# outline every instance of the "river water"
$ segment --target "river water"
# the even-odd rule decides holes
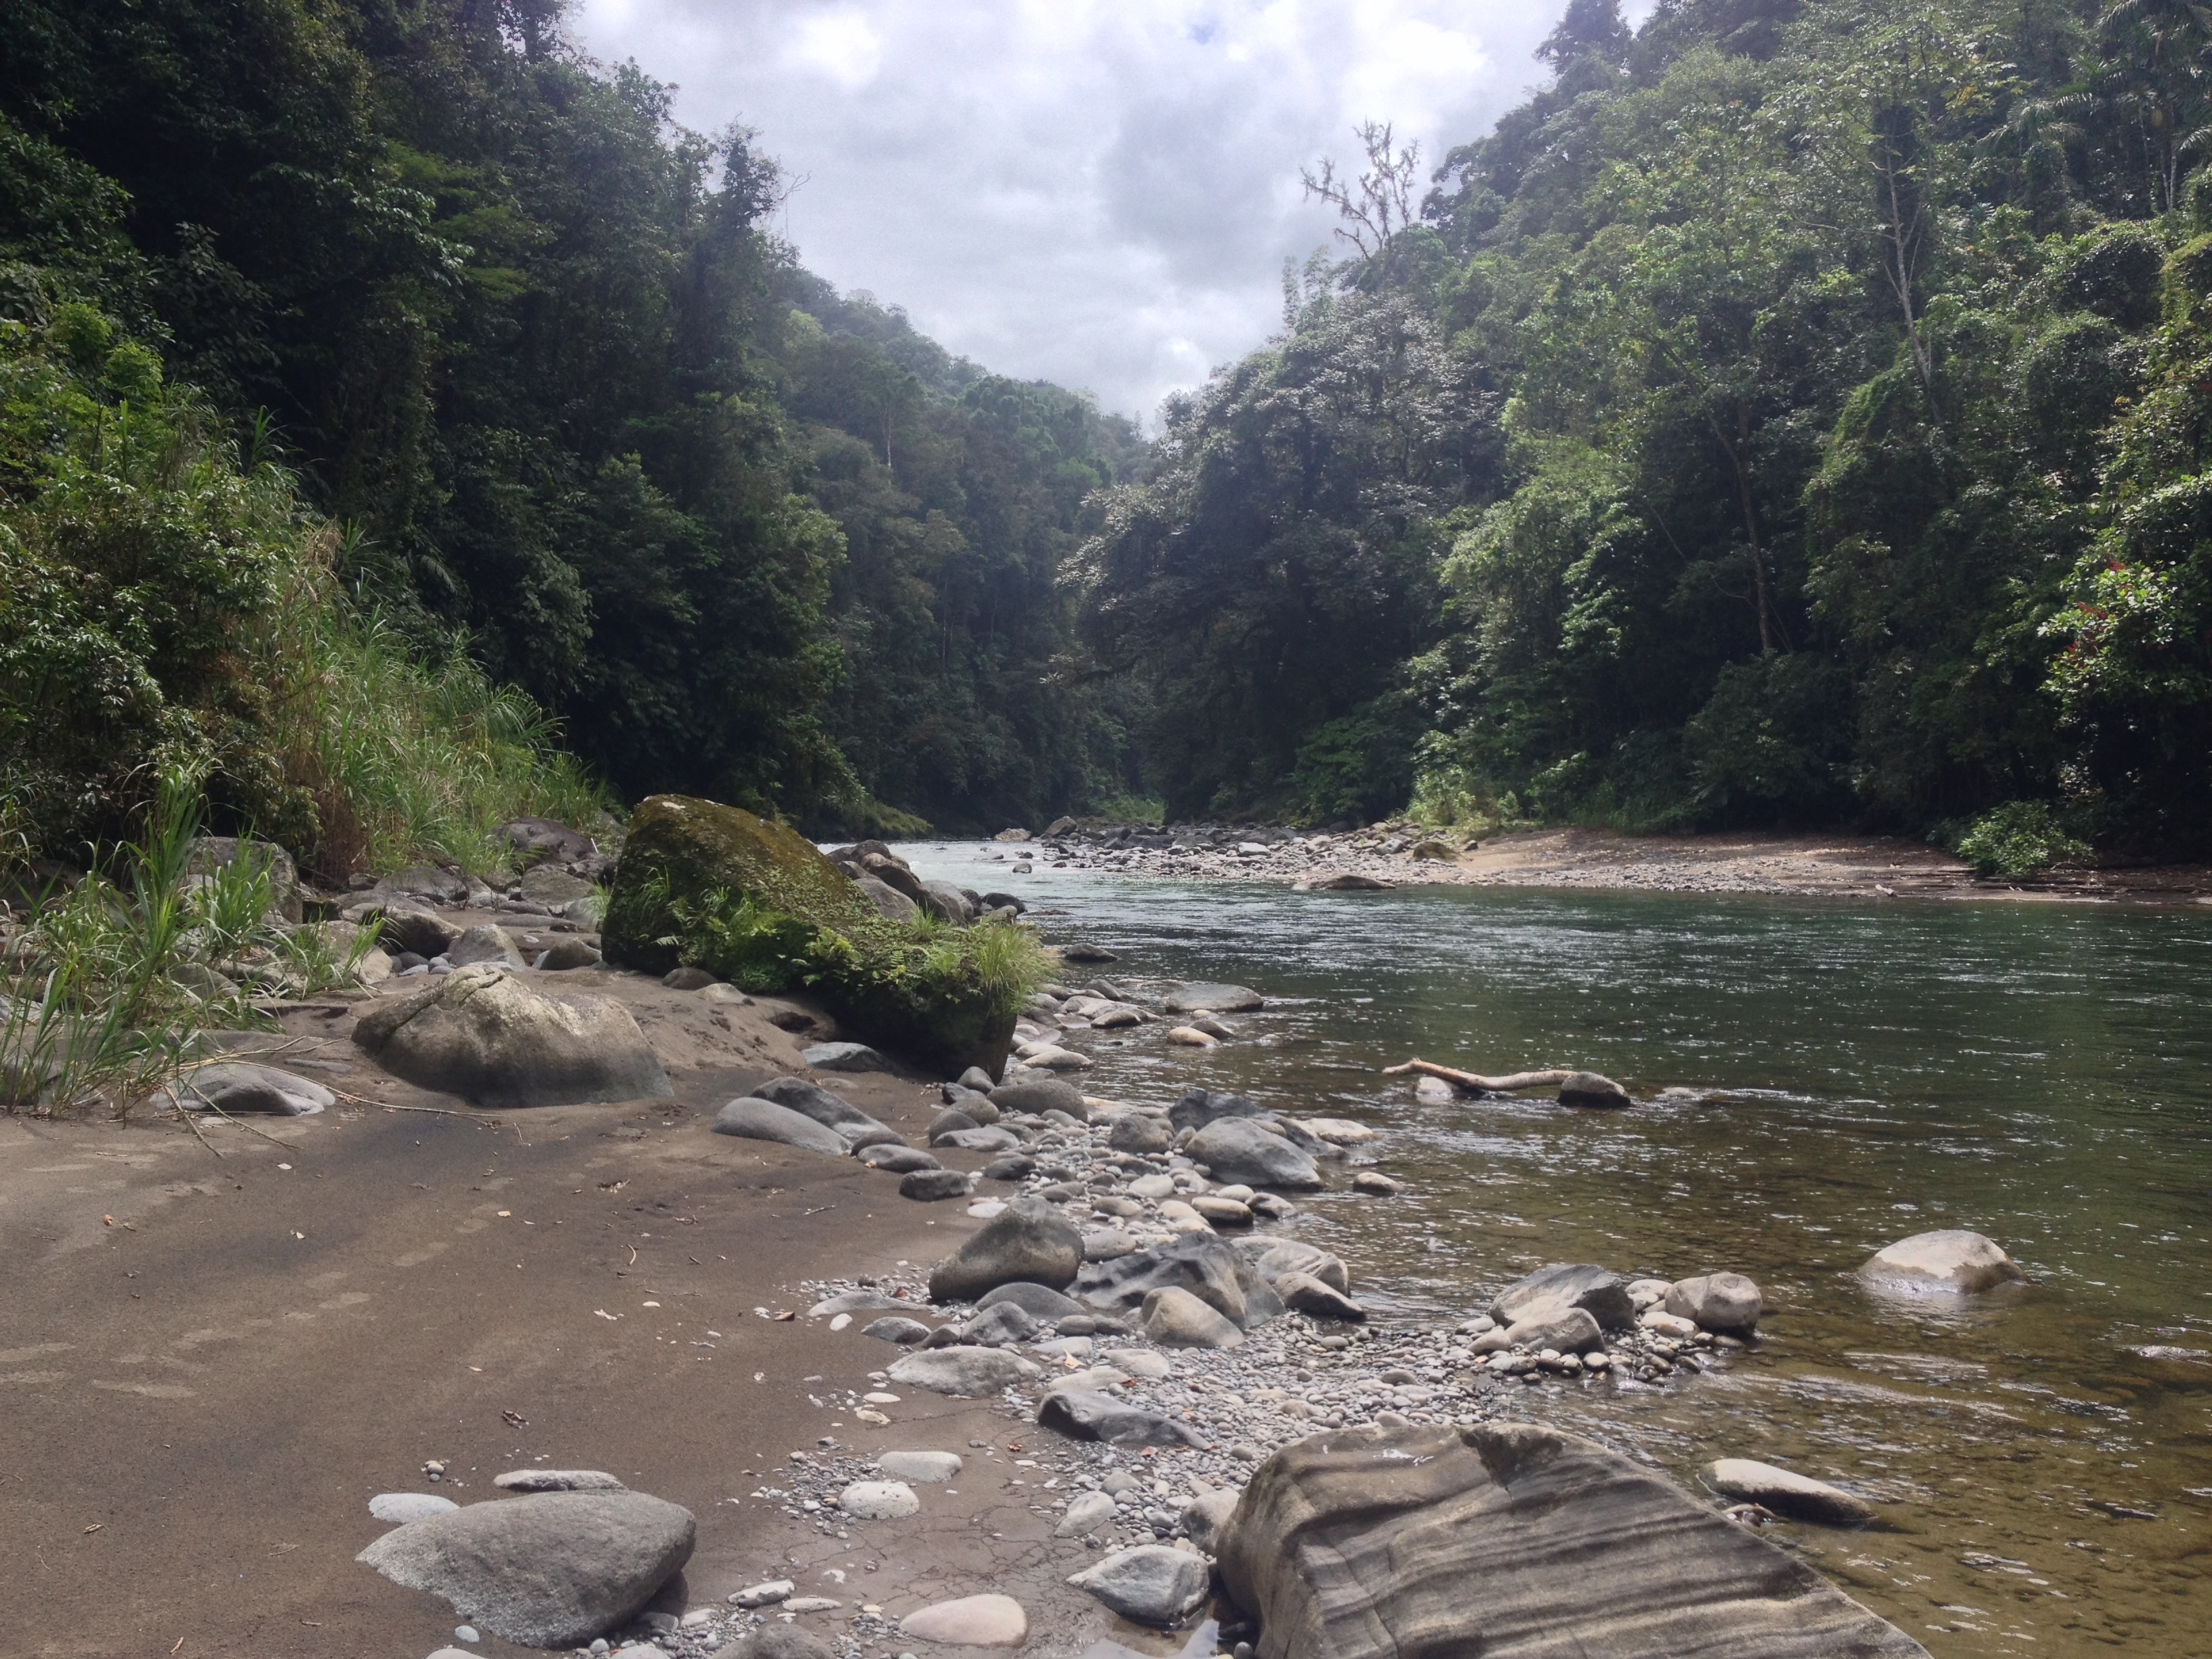
[[[1885,1523],[1858,1533],[1786,1526],[1771,1534],[1942,1656],[2076,1655],[2117,1645],[2160,1659],[2212,1654],[2212,912],[2006,903],[1886,904],[1737,896],[1434,888],[1376,894],[1302,894],[1258,884],[1147,881],[1042,868],[1016,877],[989,843],[921,843],[901,848],[923,875],[1021,895],[1053,942],[1102,945],[1121,960],[1084,974],[1236,981],[1270,1000],[1218,1051],[1170,1049],[1151,1033],[1093,1043],[1088,1092],[1169,1104],[1191,1085],[1239,1090],[1295,1113],[1353,1117],[1383,1132],[1362,1151],[1408,1187],[1396,1200],[1316,1194],[1291,1226],[1346,1256],[1358,1294],[1387,1317],[1462,1316],[1534,1266],[1576,1261],[1668,1278],[1727,1267],[1758,1279],[1769,1307],[1759,1342],[1713,1370],[1650,1389],[1595,1378],[1524,1390],[1515,1413],[1590,1435],[1686,1479],[1716,1455],[1753,1456],[1841,1484],[1885,1505]],[[1851,1269],[1886,1242],[1935,1227],[1967,1227],[1998,1239],[2032,1276],[2033,1287],[1951,1310],[1881,1304],[1857,1287]],[[1602,1114],[1495,1098],[1427,1106],[1379,1068],[1413,1055],[1486,1073],[1571,1064],[1605,1072],[1644,1099],[1680,1085],[1710,1098]]]

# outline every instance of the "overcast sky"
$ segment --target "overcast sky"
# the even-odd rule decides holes
[[[676,83],[678,119],[705,131],[742,119],[800,185],[778,225],[818,275],[904,307],[921,330],[992,369],[1091,391],[1106,408],[1150,420],[1161,398],[1261,343],[1279,324],[1281,264],[1328,241],[1333,219],[1301,198],[1300,167],[1326,155],[1352,162],[1360,120],[1391,120],[1431,165],[1452,145],[1480,136],[1540,76],[1530,54],[1564,9],[1564,0],[1522,6],[1492,0],[582,0],[574,27],[586,49],[609,64],[633,58],[654,77]]]

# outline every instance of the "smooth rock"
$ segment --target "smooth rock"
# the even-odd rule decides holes
[[[1242,1328],[1247,1328],[1280,1311],[1280,1300],[1255,1268],[1228,1243],[1208,1231],[1183,1236],[1156,1248],[1105,1261],[1086,1262],[1078,1279],[1073,1295],[1093,1308],[1125,1312],[1139,1310],[1152,1290],[1170,1285],[1187,1291]]]
[[[1700,1471],[1702,1479],[1713,1491],[1740,1501],[1755,1503],[1778,1515],[1831,1525],[1861,1525],[1874,1519],[1876,1512],[1871,1504],[1837,1487],[1796,1473],[1749,1459],[1724,1458],[1710,1462]]]
[[[921,883],[921,902],[923,907],[939,921],[955,927],[964,927],[975,921],[976,908],[959,887],[949,881],[932,880]]]
[[[274,1067],[241,1062],[222,1062],[196,1066],[183,1074],[167,1093],[185,1109],[235,1115],[311,1115],[336,1104],[337,1097],[328,1089],[311,1080]]]
[[[1748,1332],[1756,1327],[1763,1311],[1763,1296],[1759,1285],[1742,1274],[1723,1272],[1682,1279],[1669,1286],[1663,1304],[1665,1310],[1708,1330],[1726,1333]]]
[[[1240,1346],[1243,1339],[1242,1330],[1231,1320],[1188,1291],[1176,1286],[1164,1286],[1148,1291],[1141,1306],[1139,1326],[1148,1339],[1160,1346],[1221,1348]]]
[[[885,919],[896,923],[910,922],[919,917],[922,911],[915,901],[872,874],[864,873],[855,878],[857,886]]]
[[[494,1487],[510,1492],[626,1491],[624,1483],[610,1473],[598,1470],[526,1468],[506,1472],[493,1478]]]
[[[794,1623],[772,1622],[715,1650],[709,1659],[838,1659],[836,1650]]]
[[[1019,1647],[1025,1640],[1028,1630],[1026,1614],[1018,1601],[1002,1594],[987,1593],[933,1604],[907,1616],[898,1626],[902,1637],[946,1645]]]
[[[1026,1179],[1036,1170],[1036,1159],[1026,1156],[1011,1156],[994,1159],[981,1172],[984,1179],[1003,1182],[1018,1182]]]
[[[1002,1285],[1024,1280],[1060,1291],[1075,1279],[1083,1262],[1082,1239],[1078,1229],[1048,1205],[1031,1197],[1015,1200],[1005,1213],[988,1222],[932,1271],[929,1282],[931,1298],[937,1302],[974,1301]]]
[[[1354,1176],[1352,1186],[1354,1191],[1373,1196],[1395,1196],[1402,1192],[1401,1182],[1377,1171],[1367,1170],[1360,1172]]]
[[[1116,1512],[1114,1498],[1102,1492],[1085,1492],[1073,1498],[1054,1532],[1057,1538],[1069,1538],[1087,1536],[1102,1529],[1112,1522]]]
[[[976,1066],[969,1066],[957,1080],[960,1087],[988,1096],[995,1086],[996,1081],[987,1070]]]
[[[1616,1109],[1633,1106],[1633,1100],[1623,1086],[1609,1079],[1593,1072],[1575,1072],[1560,1085],[1559,1099],[1562,1104],[1584,1108]]]
[[[402,1525],[451,1511],[459,1507],[453,1499],[432,1494],[411,1492],[377,1493],[368,1502],[369,1511],[374,1519],[395,1525]]]
[[[892,1174],[905,1175],[919,1171],[938,1170],[944,1167],[939,1159],[921,1149],[887,1143],[876,1143],[855,1150],[855,1158],[867,1167]]]
[[[1219,1039],[1190,1026],[1173,1026],[1165,1032],[1165,1041],[1171,1045],[1204,1049],[1218,1046]]]
[[[998,1304],[981,1312],[961,1328],[960,1341],[986,1346],[1001,1347],[1030,1341],[1041,1328],[1040,1322],[1018,1305],[1010,1303]]]
[[[557,940],[538,957],[536,964],[538,970],[547,972],[567,971],[599,965],[602,961],[601,953],[597,948],[580,939],[571,937]]]
[[[1857,1275],[1869,1288],[1895,1294],[1975,1294],[2026,1279],[2026,1276],[2002,1248],[1984,1235],[1963,1230],[1939,1230],[1915,1235],[1885,1247],[1860,1267]]]
[[[961,1171],[939,1168],[914,1170],[902,1176],[898,1191],[902,1198],[922,1202],[935,1202],[968,1197],[969,1190],[969,1177]]]
[[[1193,1161],[1210,1167],[1216,1180],[1294,1190],[1314,1190],[1323,1185],[1312,1159],[1293,1145],[1249,1119],[1223,1117],[1200,1129],[1183,1150]]]
[[[1271,1283],[1288,1310],[1313,1317],[1356,1322],[1366,1320],[1367,1313],[1362,1306],[1324,1281],[1306,1273],[1294,1271],[1279,1273]]]
[[[1173,1374],[1173,1363],[1165,1356],[1148,1349],[1121,1349],[1101,1356],[1102,1359],[1132,1376],[1154,1380],[1163,1379]]]
[[[796,1589],[794,1580],[777,1579],[760,1583],[743,1589],[729,1596],[729,1601],[741,1608],[752,1609],[779,1603],[788,1598]]]
[[[978,1309],[988,1309],[1011,1302],[1041,1323],[1056,1323],[1059,1320],[1086,1311],[1083,1305],[1068,1297],[1042,1284],[1025,1280],[1004,1283],[984,1294],[978,1301]]]
[[[1232,1601],[1261,1625],[1267,1659],[1366,1659],[1380,1652],[1482,1655],[1484,1659],[1924,1659],[1925,1650],[1825,1582],[1814,1571],[1654,1474],[1583,1438],[1531,1425],[1493,1422],[1467,1428],[1424,1425],[1329,1431],[1286,1445],[1257,1468],[1221,1543],[1218,1571]]]
[[[957,1476],[964,1465],[957,1454],[939,1450],[895,1450],[884,1453],[876,1463],[879,1472],[890,1479],[913,1483],[933,1485],[948,1483]]]
[[[447,948],[444,954],[454,967],[488,963],[519,969],[525,965],[523,957],[507,930],[494,924],[479,924],[465,929]]]
[[[981,1397],[995,1395],[1018,1382],[1042,1374],[1036,1364],[1000,1349],[956,1345],[909,1353],[893,1362],[886,1373],[892,1381],[945,1395],[964,1397]]]
[[[887,1071],[890,1067],[879,1053],[867,1045],[849,1041],[815,1044],[804,1049],[800,1058],[811,1069],[853,1073]]]
[[[1583,1308],[1542,1304],[1504,1328],[1504,1346],[1521,1348],[1533,1352],[1548,1349],[1577,1355],[1603,1346],[1602,1333],[1597,1321]]]
[[[1115,1119],[1109,1133],[1108,1145],[1111,1150],[1139,1154],[1155,1154],[1167,1152],[1173,1144],[1175,1128],[1166,1119],[1150,1116],[1141,1112],[1129,1111]]]
[[[1488,1313],[1500,1326],[1509,1326],[1547,1304],[1585,1310],[1606,1329],[1626,1329],[1634,1323],[1635,1310],[1620,1277],[1598,1266],[1557,1264],[1538,1269],[1504,1291],[1492,1304]]]
[[[1255,1222],[1254,1212],[1243,1201],[1213,1194],[1201,1194],[1190,1200],[1190,1208],[1200,1217],[1215,1227],[1250,1227]]]
[[[1070,1577],[1067,1582],[1086,1590],[1110,1610],[1136,1623],[1168,1630],[1182,1625],[1204,1604],[1212,1578],[1204,1558],[1163,1545],[1147,1545],[1118,1552],[1084,1571]]]
[[[862,1328],[860,1334],[902,1346],[911,1346],[926,1340],[932,1333],[929,1327],[912,1318],[900,1316],[889,1316],[874,1321]]]
[[[672,1097],[673,1088],[626,1007],[610,999],[589,996],[559,1001],[525,988],[507,969],[479,965],[459,969],[419,991],[383,1002],[360,1018],[352,1040],[394,1074],[422,1087],[459,1095],[483,1106],[509,1107]]]
[[[1250,1097],[1236,1092],[1194,1088],[1188,1091],[1169,1111],[1169,1123],[1176,1130],[1201,1128],[1224,1117],[1261,1119],[1274,1116],[1273,1111]]]
[[[881,1521],[905,1518],[919,1513],[921,1506],[918,1496],[902,1480],[858,1481],[845,1487],[837,1498],[838,1508],[859,1519]]]
[[[1199,1494],[1185,1505],[1180,1519],[1185,1534],[1199,1549],[1210,1556],[1217,1553],[1221,1534],[1236,1508],[1241,1493],[1236,1489],[1218,1488]]]
[[[356,1558],[398,1585],[438,1595],[472,1622],[507,1641],[536,1647],[573,1647],[587,1643],[635,1614],[690,1558],[696,1527],[690,1511],[641,1492],[543,1492],[472,1505],[402,1526],[376,1540]]]
[[[702,968],[688,965],[682,965],[671,969],[662,976],[662,984],[668,988],[679,991],[694,991],[702,990],[717,982],[714,975]]]
[[[1041,1115],[1050,1110],[1060,1110],[1079,1123],[1087,1122],[1089,1115],[1081,1091],[1072,1084],[1054,1077],[1038,1077],[1003,1083],[989,1091],[989,1100],[1003,1113],[1027,1113]]]
[[[1341,1146],[1359,1145],[1376,1139],[1377,1132],[1370,1127],[1350,1120],[1326,1117],[1310,1117],[1296,1120],[1301,1127],[1317,1139]]]
[[[1165,1011],[1174,1013],[1219,1013],[1257,1011],[1265,1006],[1264,1000],[1257,992],[1245,987],[1215,983],[1188,983],[1176,987],[1163,1000]]]
[[[1262,1276],[1272,1282],[1287,1273],[1307,1273],[1339,1292],[1349,1293],[1349,1274],[1346,1264],[1336,1255],[1304,1241],[1267,1235],[1239,1243],[1239,1250]]]
[[[744,1097],[731,1101],[719,1109],[712,1127],[714,1133],[781,1144],[835,1156],[843,1156],[848,1148],[841,1136],[812,1119],[773,1102],[752,1097]]]
[[[951,1131],[931,1137],[932,1146],[947,1146],[972,1152],[995,1153],[1008,1152],[1022,1145],[1019,1137],[1004,1127],[987,1126]]]
[[[904,1149],[910,1146],[905,1137],[888,1126],[878,1124],[872,1127],[844,1127],[838,1131],[849,1151],[855,1155],[870,1147],[878,1146]]]
[[[1073,1439],[1133,1446],[1173,1447],[1200,1444],[1199,1437],[1186,1425],[1109,1394],[1093,1389],[1056,1388],[1048,1391],[1036,1410],[1038,1425]]]
[[[783,1076],[768,1079],[752,1087],[750,1097],[771,1101],[842,1133],[882,1127],[878,1121],[835,1092],[804,1078]]]

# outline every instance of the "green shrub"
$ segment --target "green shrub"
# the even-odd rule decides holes
[[[2050,805],[2039,801],[2014,801],[2002,805],[1973,821],[1954,842],[1954,850],[1984,876],[2023,877],[2061,861],[2075,861],[2088,857],[2089,848],[2067,833]]]

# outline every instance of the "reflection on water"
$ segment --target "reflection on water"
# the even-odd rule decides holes
[[[1015,878],[986,845],[907,848],[922,873],[1024,894],[1054,939],[1100,943],[1122,957],[1104,972],[1244,981],[1272,999],[1236,1043],[1196,1056],[1148,1036],[1094,1045],[1093,1092],[1167,1103],[1192,1084],[1241,1089],[1295,1110],[1361,1118],[1386,1132],[1374,1151],[1409,1191],[1395,1200],[1317,1195],[1294,1224],[1346,1255],[1369,1299],[1411,1314],[1472,1310],[1498,1285],[1547,1261],[1588,1261],[1669,1278],[1726,1267],[1757,1278],[1770,1307],[1760,1346],[1712,1372],[1650,1390],[1595,1381],[1528,1389],[1516,1410],[1590,1435],[1683,1475],[1724,1454],[1784,1462],[1889,1504],[1890,1525],[1857,1534],[1787,1527],[1783,1540],[1942,1655],[2071,1655],[2118,1644],[2156,1656],[2212,1653],[2212,914],[2007,904],[1866,906],[1763,898],[1437,889],[1376,895],[1294,895],[1278,886],[1149,883],[1048,871]],[[1894,1237],[1944,1225],[1994,1236],[2033,1276],[2033,1288],[1959,1310],[1877,1304],[1850,1277],[1863,1257]],[[1509,1100],[1427,1106],[1377,1069],[1415,1054],[1485,1072],[1572,1063],[1608,1073],[1645,1097],[1679,1084],[1718,1097],[1600,1115]]]

